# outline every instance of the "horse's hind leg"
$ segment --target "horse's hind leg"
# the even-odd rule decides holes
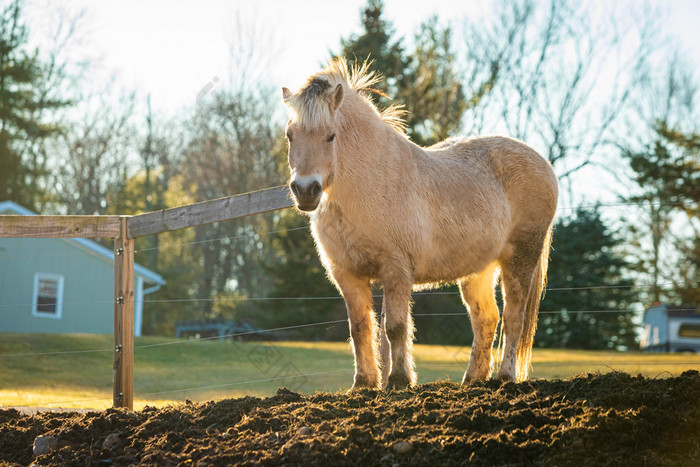
[[[386,333],[386,316],[385,312],[382,312],[381,317],[381,326],[378,339],[379,341],[379,348],[380,368],[382,376],[382,381],[384,385],[388,380],[389,374],[391,370],[391,346]]]
[[[391,366],[388,377],[385,383],[389,388],[401,388],[414,385],[416,381],[416,377],[412,353],[414,328],[410,311],[410,305],[413,282],[411,277],[403,270],[398,271],[392,271],[382,276],[382,284],[384,289],[383,306],[383,317],[386,321],[385,327],[389,345]],[[386,374],[386,367],[383,372]]]
[[[498,378],[506,380],[515,380],[517,376],[516,368],[518,363],[517,358],[518,349],[524,328],[527,300],[541,252],[542,239],[519,243],[514,243],[512,247],[500,261],[502,270],[502,283],[504,303],[503,316],[503,333],[505,340],[503,359],[498,374]]]
[[[357,277],[347,272],[335,270],[333,276],[345,300],[348,314],[352,342],[355,360],[355,372],[353,388],[367,387],[372,388],[378,388],[380,381],[376,347],[377,325],[373,309],[373,303],[368,279]]]
[[[492,348],[499,316],[494,294],[495,271],[496,267],[494,263],[478,274],[460,280],[459,285],[462,299],[469,312],[474,338],[468,367],[465,373],[462,384],[468,384],[469,382],[488,379],[492,371]]]

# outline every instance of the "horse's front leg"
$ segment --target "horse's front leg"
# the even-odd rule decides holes
[[[384,289],[383,306],[383,316],[385,320],[386,337],[389,343],[391,369],[388,372],[389,376],[385,383],[388,388],[402,388],[413,385],[417,382],[412,352],[414,330],[413,321],[410,313],[412,281],[408,274],[402,271],[397,274],[384,275],[382,281]],[[384,369],[385,375],[388,370]]]
[[[379,369],[377,359],[377,348],[376,337],[378,333],[377,325],[373,309],[373,304],[369,282],[367,278],[359,277],[349,272],[335,270],[332,275],[345,300],[348,314],[350,331],[355,361],[355,371],[353,388],[378,388],[380,384]]]

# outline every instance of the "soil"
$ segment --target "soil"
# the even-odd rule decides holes
[[[37,462],[42,465],[175,465],[183,463],[223,465],[236,464],[291,465],[447,465],[470,463],[481,465],[697,465],[700,461],[700,372],[690,370],[677,377],[652,379],[620,373],[590,374],[567,380],[532,380],[521,383],[491,381],[466,387],[443,381],[390,392],[364,390],[351,393],[318,393],[308,396],[280,388],[273,398],[248,397],[203,403],[188,402],[163,408],[148,407],[139,412],[111,409],[102,412],[21,414],[15,410],[0,410],[0,464],[27,465]],[[36,457],[32,452],[32,444],[37,436],[56,437],[55,450]]]

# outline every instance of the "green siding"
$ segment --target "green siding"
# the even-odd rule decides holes
[[[79,333],[113,333],[113,262],[68,239],[28,239],[0,238],[0,332]],[[35,273],[46,273],[62,275],[64,279],[62,317],[58,319],[32,316],[33,289]]]

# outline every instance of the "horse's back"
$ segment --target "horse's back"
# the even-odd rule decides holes
[[[491,174],[503,188],[507,196],[513,223],[550,223],[557,205],[558,183],[550,163],[529,146],[521,141],[501,136],[487,136],[463,139],[450,138],[427,149],[435,158],[445,158],[461,162],[469,170],[483,171]]]
[[[491,169],[498,178],[507,184],[520,177],[531,175],[543,178],[551,185],[556,185],[556,180],[550,163],[541,156],[532,148],[523,142],[515,139],[501,136],[483,136],[485,137],[462,138],[450,138],[425,149],[425,151],[437,160],[443,160],[447,159],[461,162],[469,166],[477,164]]]

